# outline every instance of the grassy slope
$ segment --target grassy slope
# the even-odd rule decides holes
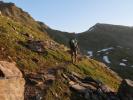
[[[47,56],[43,54],[39,54],[28,49],[18,43],[18,41],[23,41],[24,43],[26,42],[28,38],[20,33],[23,32],[33,35],[35,40],[43,40],[41,41],[52,40],[46,35],[47,34],[42,32],[37,28],[33,28],[29,26],[25,26],[23,23],[19,22],[15,22],[12,20],[6,17],[0,17],[0,59],[11,60],[9,59],[15,60],[20,69],[25,70],[32,71],[36,71],[42,67],[44,68],[51,67],[59,66],[63,63],[66,64],[65,63],[70,61],[70,56],[67,52],[60,49],[61,48],[50,49],[46,49],[48,53],[48,55]],[[78,73],[82,75],[83,76],[87,75],[91,76],[96,79],[98,79],[104,83],[117,90],[118,87],[120,82],[114,75],[109,72],[99,64],[100,63],[94,60],[90,60],[86,58],[82,58],[82,61],[81,61],[75,65],[74,65],[70,63],[65,66],[65,68],[67,73],[73,71]],[[59,91],[59,87],[57,86],[62,86],[62,88],[68,88],[67,83],[65,83],[60,80],[62,78],[59,74],[60,79],[56,81],[51,88],[52,89],[47,91],[53,91],[57,92]],[[65,90],[61,90],[60,95],[62,95],[62,98],[65,96],[61,93],[64,93]],[[35,62],[31,59],[35,58],[38,59],[38,62]],[[47,96],[45,97],[50,98],[49,95],[51,95],[51,92],[48,92]],[[60,85],[55,85],[58,84]],[[15,27],[15,31],[14,29]]]

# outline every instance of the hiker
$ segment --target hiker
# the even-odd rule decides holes
[[[70,52],[72,61],[72,63],[76,63],[77,62],[77,58],[78,48],[78,40],[77,42],[76,38],[72,39],[69,41],[70,48]]]

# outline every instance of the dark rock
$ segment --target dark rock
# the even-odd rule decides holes
[[[30,35],[29,34],[25,32],[23,32],[19,33],[25,36],[30,37]]]
[[[91,77],[88,76],[86,77],[82,80],[82,82],[87,83],[91,82],[95,82],[98,83]]]
[[[5,77],[4,73],[0,70],[0,78],[3,77],[4,78]]]
[[[118,91],[118,95],[120,96],[121,100],[133,100],[133,81],[132,81],[128,79],[124,79],[121,84]]]
[[[30,78],[39,80],[43,80],[43,76],[36,73],[30,73],[25,76],[28,78]]]
[[[28,48],[33,51],[40,53],[45,53],[46,52],[45,49],[43,41],[36,41],[31,40],[27,41],[27,45],[26,43],[27,48]]]
[[[92,94],[91,96],[91,100],[99,100],[99,99],[96,94]]]
[[[102,85],[102,84],[103,83],[98,80],[96,80],[91,77],[87,77],[89,76],[86,77],[83,79],[82,80],[83,83],[87,83],[92,85],[96,87],[97,88]]]
[[[84,96],[86,100],[90,100],[90,93],[86,92],[88,93],[85,93],[85,96]]]
[[[39,60],[35,58],[32,58],[32,61],[36,63],[38,63]]]
[[[113,90],[108,86],[103,84],[103,85],[100,86],[101,90],[105,93],[114,92],[114,90]]]
[[[33,79],[28,78],[30,79],[27,80],[28,84],[33,85],[35,85],[39,83],[37,80]]]

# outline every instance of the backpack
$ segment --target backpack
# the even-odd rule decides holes
[[[76,39],[72,39],[70,42],[70,47],[75,48],[77,48],[78,43]]]

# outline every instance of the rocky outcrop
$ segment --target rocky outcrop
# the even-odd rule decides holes
[[[118,91],[115,91],[108,86],[104,84],[98,80],[93,79],[92,77],[88,77],[88,76],[83,78],[79,77],[81,76],[75,73],[72,73],[68,75],[67,74],[63,74],[63,77],[67,80],[69,81],[69,86],[72,92],[77,93],[75,94],[82,95],[80,96],[84,99],[82,100],[133,100],[133,81],[129,80],[130,79],[125,79],[122,81]]]
[[[4,61],[0,61],[0,100],[24,100],[24,89],[25,81],[23,77],[22,78],[22,74],[18,68],[16,67],[15,63],[12,63]]]
[[[27,45],[26,43],[27,48],[31,49],[33,51],[40,53],[44,53],[45,52],[44,43],[43,41],[38,41],[31,40],[27,41]]]
[[[56,73],[56,69],[43,69],[39,70],[39,71],[35,73],[31,72],[26,72],[25,70],[25,77],[26,81],[25,90],[25,100],[45,100],[45,97],[47,89],[49,88],[56,79],[55,75]]]
[[[120,100],[118,96],[115,91],[108,86],[104,84],[98,80],[93,79],[93,78],[88,76],[83,78],[81,76],[76,73],[72,73],[70,74],[63,74],[63,77],[67,80],[69,81],[69,86],[72,92],[76,93],[76,94],[80,95],[83,100]]]
[[[56,50],[58,48],[62,50],[63,49],[64,51],[64,47],[59,45],[59,44],[53,41],[47,41],[49,40],[42,41],[38,40],[40,41],[36,40],[32,39],[34,38],[29,38],[29,39],[25,44],[20,42],[19,43],[25,46],[29,49],[36,52],[41,53],[46,53],[47,55],[46,50],[47,49]]]
[[[128,79],[124,79],[121,84],[119,89],[118,94],[120,96],[121,100],[133,100],[133,81],[132,81]]]

